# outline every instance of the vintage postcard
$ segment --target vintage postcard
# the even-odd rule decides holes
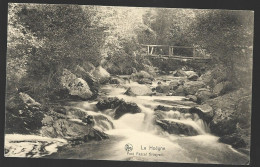
[[[250,163],[251,114],[254,12],[245,10],[192,9],[172,8],[127,7],[85,5],[8,3],[7,74],[5,124],[5,157],[68,159],[159,162],[245,165]]]

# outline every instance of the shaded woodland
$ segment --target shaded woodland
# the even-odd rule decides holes
[[[150,95],[184,96],[198,105],[209,105],[212,109],[213,115],[202,117],[210,126],[212,134],[222,137],[220,141],[229,144],[234,147],[249,150],[250,144],[251,96],[252,78],[254,13],[249,11],[178,9],[115,7],[64,5],[16,4],[8,4],[8,11],[7,78],[6,97],[6,133],[33,134],[38,134],[43,131],[45,136],[58,137],[47,128],[58,125],[47,125],[52,120],[64,121],[66,113],[72,112],[63,107],[64,103],[71,100],[80,101],[100,101],[97,105],[105,103],[104,109],[112,109],[119,110],[113,106],[120,106],[124,115],[126,107],[134,113],[142,111],[135,105],[113,99],[104,102],[104,96],[99,88],[106,84],[119,84],[127,79],[117,76],[126,75],[129,82],[133,81],[150,86],[157,76],[166,75],[186,77],[185,81],[180,81],[166,85],[160,84],[144,93],[152,91],[156,93]],[[142,56],[142,45],[169,45],[194,47],[196,56],[201,57],[212,57],[211,61],[202,65],[191,61],[170,61],[153,60]],[[83,141],[107,139],[108,137],[104,132],[91,129],[78,128],[83,131],[87,131]],[[134,90],[128,89],[128,96],[138,96]],[[195,107],[188,112],[201,112]],[[91,116],[84,121],[91,124]],[[66,128],[71,127],[67,122],[63,122]],[[184,71],[193,71],[192,76]],[[78,117],[80,112],[73,111]],[[76,143],[81,139],[72,139]],[[168,110],[159,107],[158,110]],[[106,119],[102,117],[93,119]],[[45,130],[39,132],[44,126]],[[121,113],[116,118],[121,117]]]

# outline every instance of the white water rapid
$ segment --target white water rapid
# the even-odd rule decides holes
[[[86,102],[74,103],[73,105],[84,110],[89,114],[101,114],[106,116],[113,124],[114,128],[111,127],[103,132],[108,134],[110,139],[97,142],[86,143],[67,149],[63,149],[51,157],[58,158],[94,159],[97,160],[127,160],[148,161],[171,162],[200,163],[210,163],[217,164],[221,163],[230,164],[239,164],[248,162],[247,156],[233,150],[227,145],[218,142],[218,137],[211,135],[209,129],[208,125],[195,114],[183,113],[175,111],[162,112],[161,117],[165,120],[183,124],[192,127],[199,134],[194,136],[175,134],[170,134],[163,130],[157,125],[155,123],[155,113],[154,109],[159,105],[168,106],[169,102],[175,103],[181,101],[185,97],[175,96],[137,96],[135,97],[124,95],[127,87],[133,85],[138,86],[138,84],[134,82],[124,85],[125,88],[108,85],[103,86],[102,91],[106,92],[108,97],[118,97],[119,99],[123,98],[127,102],[135,102],[141,110],[141,113],[131,114],[126,114],[122,116],[117,120],[112,119],[111,109],[104,112],[99,112],[95,106],[96,102]],[[157,101],[160,100],[167,101],[167,104],[162,102]]]

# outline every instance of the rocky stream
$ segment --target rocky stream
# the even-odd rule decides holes
[[[69,159],[110,160],[129,161],[127,160],[144,161],[171,162],[226,164],[247,164],[249,161],[249,156],[235,149],[230,145],[221,143],[218,136],[211,134],[209,124],[213,116],[213,109],[207,105],[199,105],[191,100],[192,97],[188,97],[181,94],[183,91],[176,95],[185,77],[176,77],[172,75],[162,75],[151,80],[147,83],[139,83],[127,76],[117,76],[110,80],[110,83],[102,85],[97,99],[88,101],[71,101],[66,103],[66,111],[58,111],[62,115],[66,114],[66,119],[59,119],[55,121],[49,116],[44,119],[45,123],[41,131],[41,135],[50,137],[34,140],[30,140],[29,135],[20,136],[18,141],[11,135],[6,135],[6,151],[6,156],[18,156]],[[82,142],[82,138],[78,139],[79,133],[85,134],[87,132],[88,136],[83,139],[89,142]],[[200,81],[190,81],[191,86],[200,87]],[[19,147],[14,147],[13,143],[18,143]],[[190,86],[188,91],[194,91]],[[176,91],[171,93],[172,88]],[[171,85],[170,88],[164,85]]]

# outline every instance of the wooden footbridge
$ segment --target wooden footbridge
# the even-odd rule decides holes
[[[141,44],[142,47],[141,51],[141,55],[145,57],[150,58],[169,59],[184,60],[182,61],[191,60],[196,60],[206,62],[211,60],[212,59],[211,57],[199,56],[196,53],[196,48],[194,47],[182,46],[178,46],[160,45],[145,45]]]

